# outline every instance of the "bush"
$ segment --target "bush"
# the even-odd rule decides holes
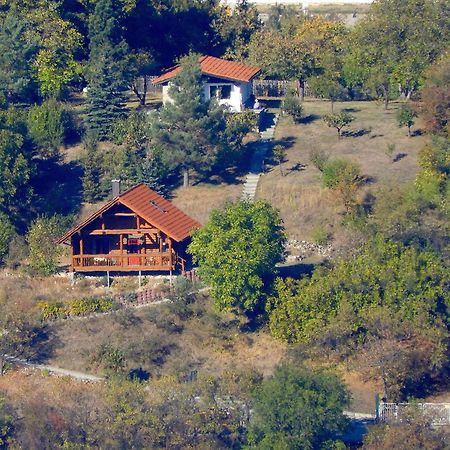
[[[114,307],[113,299],[100,297],[94,297],[88,298],[77,299],[65,302],[55,302],[57,303],[41,302],[38,305],[43,320],[52,320],[74,316],[84,316],[98,312],[106,312],[112,310]]]
[[[313,228],[312,233],[312,238],[315,243],[319,245],[325,245],[328,241],[329,237],[329,233],[328,232],[324,227],[320,225],[317,225]]]
[[[282,107],[283,113],[290,115],[297,123],[301,119],[303,112],[303,108],[301,102],[299,98],[294,91],[290,90],[287,93],[283,101]]]
[[[59,148],[71,134],[76,132],[72,113],[67,108],[64,104],[53,99],[49,99],[39,106],[37,105],[31,108],[28,114],[28,120],[27,120],[29,135],[40,150],[39,152],[42,157],[53,157],[58,155]]]
[[[55,244],[55,240],[61,235],[62,229],[59,220],[56,216],[50,217],[43,216],[35,220],[30,227],[26,237],[29,247],[29,265],[32,273],[39,275],[50,275],[56,272],[57,269],[58,259],[61,254],[61,249]]]
[[[10,242],[14,233],[14,228],[11,222],[6,214],[0,212],[0,265],[3,263],[8,252]]]
[[[352,211],[355,205],[355,195],[360,182],[360,168],[358,164],[344,159],[337,159],[326,163],[322,172],[323,182],[326,187],[339,192],[347,212],[348,213]]]
[[[124,353],[122,349],[113,345],[109,343],[101,343],[98,347],[94,353],[91,358],[91,364],[101,367],[108,373],[113,373],[117,374],[123,370],[126,362]]]
[[[310,153],[310,159],[312,163],[318,170],[322,172],[329,159],[329,154],[324,151],[325,150],[319,149],[312,149]]]
[[[348,420],[344,415],[342,410],[350,404],[350,395],[340,379],[333,374],[290,365],[283,365],[276,368],[273,377],[263,382],[254,395],[253,415],[249,428],[249,441],[251,448],[266,449],[280,448],[285,449],[310,449],[333,448],[333,444],[337,441],[336,435],[342,433],[348,427]]]

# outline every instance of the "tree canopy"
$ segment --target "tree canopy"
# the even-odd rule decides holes
[[[276,269],[276,263],[283,261],[285,237],[282,222],[276,209],[263,201],[252,203],[246,201],[227,204],[223,210],[217,210],[213,211],[207,224],[201,229],[195,232],[188,250],[192,255],[195,263],[199,264],[199,272],[201,277],[212,286],[211,294],[216,306],[220,310],[235,310],[246,313],[262,312],[267,294],[270,292]]]

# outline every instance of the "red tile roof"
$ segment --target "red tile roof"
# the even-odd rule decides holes
[[[258,67],[250,66],[239,62],[226,60],[210,56],[204,56],[200,58],[200,65],[203,74],[220,78],[243,82],[249,82],[262,70]],[[159,84],[169,80],[176,76],[182,68],[178,65],[169,69],[164,73],[152,81],[155,84]]]
[[[122,204],[140,216],[148,222],[178,242],[182,241],[191,235],[193,229],[201,227],[201,224],[194,220],[147,186],[142,183],[130,189],[109,202],[84,221],[70,230],[58,240],[58,243],[62,243],[68,240],[70,237],[114,205],[118,203]]]

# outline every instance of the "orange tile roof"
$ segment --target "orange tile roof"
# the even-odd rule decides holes
[[[220,78],[243,82],[248,82],[258,74],[261,70],[259,67],[251,66],[235,61],[230,61],[210,56],[204,56],[200,58],[200,66],[203,74]],[[179,65],[171,68],[157,78],[153,80],[153,84],[159,84],[169,80],[176,76],[180,72],[181,68]]]
[[[118,203],[122,204],[162,231],[170,237],[179,242],[189,237],[195,228],[200,228],[201,224],[194,220],[168,201],[144,184],[142,183],[130,189],[109,202],[84,221],[70,230],[56,242],[63,243],[67,241],[70,237],[114,205]]]

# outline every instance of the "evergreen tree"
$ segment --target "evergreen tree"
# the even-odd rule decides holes
[[[25,23],[17,18],[16,11],[12,10],[5,16],[0,18],[0,93],[5,101],[14,102],[30,101],[37,94],[37,86],[33,77],[31,61],[36,51],[36,46],[27,42],[24,37],[25,33]]]
[[[183,184],[186,188],[189,184],[190,170],[204,171],[211,167],[219,150],[223,144],[223,136],[226,126],[224,111],[215,99],[206,102],[204,97],[201,71],[197,56],[192,54],[182,60],[181,65],[182,69],[178,75],[174,78],[173,83],[169,90],[171,101],[166,104],[162,110],[159,120],[155,120],[155,140],[166,150],[166,157],[171,164],[183,172]]]
[[[88,81],[89,85],[87,109],[88,113],[88,128],[98,134],[100,139],[107,138],[115,121],[125,116],[126,112],[126,92],[127,88],[126,75],[126,60],[127,46],[122,37],[118,17],[118,13],[121,9],[115,0],[99,0],[96,4],[94,12],[91,16],[89,22],[90,51]]]
[[[86,153],[83,163],[84,167],[84,173],[82,181],[83,187],[83,193],[85,201],[90,202],[94,202],[100,198],[100,176],[101,174],[100,159],[97,153],[97,139],[93,136],[88,135],[84,143],[85,147]]]

